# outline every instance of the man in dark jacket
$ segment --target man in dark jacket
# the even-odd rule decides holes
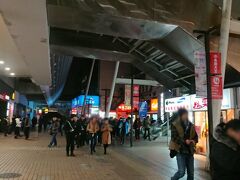
[[[240,164],[240,146],[239,148],[240,142],[240,120],[235,119],[237,120],[232,120],[227,123],[222,123],[217,126],[214,133],[214,141],[211,147],[211,152],[210,156],[211,164],[212,179],[215,180],[239,180],[240,178],[240,170],[239,172]]]
[[[66,136],[66,153],[68,157],[69,155],[69,149],[71,152],[70,156],[75,156],[74,153],[74,142],[76,133],[75,131],[76,127],[75,122],[76,124],[77,119],[76,115],[71,115],[70,120],[67,120],[64,127],[65,132]]]
[[[172,180],[178,180],[184,177],[186,169],[187,169],[187,180],[194,180],[194,159],[193,155],[195,150],[195,145],[198,141],[198,136],[195,130],[195,128],[193,124],[188,120],[188,111],[185,109],[179,109],[178,114],[179,118],[175,120],[172,124],[171,135],[170,150],[176,152],[176,157],[178,166],[178,170],[171,179]]]

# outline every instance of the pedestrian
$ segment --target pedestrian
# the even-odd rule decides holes
[[[212,145],[211,144],[210,160],[212,176],[212,180],[239,180],[240,178],[240,173],[239,169],[240,165],[240,120],[236,119],[235,119],[226,123],[222,123],[217,126],[214,133],[214,139]]]
[[[51,127],[50,125],[50,129],[49,132],[51,136],[51,140],[48,146],[49,148],[55,146],[57,146],[57,136],[59,128],[59,123],[56,117],[53,117]]]
[[[69,156],[69,155],[71,156],[75,156],[74,152],[74,148],[75,132],[76,126],[75,124],[77,120],[77,116],[75,115],[71,115],[70,120],[67,120],[64,126],[65,133],[66,137],[66,155]],[[69,153],[70,150],[70,155]]]
[[[135,138],[136,140],[140,140],[140,131],[142,124],[140,120],[140,118],[136,118],[136,120],[134,122],[133,127],[135,131]]]
[[[148,138],[149,141],[151,141],[151,137],[150,130],[151,121],[149,116],[148,116],[144,119],[143,123],[144,131],[144,140]]]
[[[189,121],[188,116],[188,111],[185,109],[179,109],[178,112],[178,118],[172,123],[171,132],[171,139],[169,148],[170,150],[170,156],[173,158],[175,155],[176,157],[178,167],[178,171],[175,174],[171,179],[172,180],[177,180],[183,177],[184,177],[186,169],[187,169],[187,180],[193,180],[194,178],[194,158],[195,146],[198,141],[198,136],[195,130],[195,128],[193,124]]]
[[[28,115],[25,119],[24,124],[24,133],[26,141],[28,138],[29,140],[30,130],[30,120]]]
[[[104,122],[101,129],[102,133],[102,143],[104,148],[104,152],[105,156],[107,153],[107,149],[108,145],[112,144],[111,143],[111,136],[112,128],[110,124],[109,123],[108,119],[104,119]]]
[[[77,139],[76,137],[77,146],[78,148],[85,145],[86,137],[86,124],[85,117],[82,115],[78,120],[76,124],[76,129]]]
[[[92,117],[89,123],[88,122],[87,131],[89,133],[90,139],[90,151],[92,155],[94,151],[95,152],[96,152],[95,145],[96,147],[97,139],[97,134],[99,130],[99,123],[98,125],[97,119],[96,117]]]
[[[125,143],[126,129],[126,119],[122,118],[120,118],[118,126],[119,129],[120,143],[121,144],[123,145]]]
[[[19,116],[15,119],[15,139],[18,139],[16,138],[21,137],[20,133],[21,125],[21,120]]]

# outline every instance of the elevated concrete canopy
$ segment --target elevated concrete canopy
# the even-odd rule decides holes
[[[46,9],[46,0],[10,0],[0,0],[0,15],[1,13],[0,21],[1,27],[3,26],[2,17],[5,23],[4,34],[0,34],[1,38],[7,38],[8,42],[4,41],[0,41],[0,46],[1,48],[1,43],[5,42],[12,45],[4,48],[4,59],[6,64],[10,66],[16,77],[29,77],[38,85],[51,85],[51,73],[50,69],[49,46],[49,38],[47,18]],[[3,51],[0,47],[0,53]],[[8,32],[5,31],[7,27]],[[1,53],[0,56],[1,59]]]

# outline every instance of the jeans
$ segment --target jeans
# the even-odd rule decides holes
[[[95,153],[95,148],[97,141],[97,136],[94,132],[94,134],[90,134],[90,143],[91,155],[94,151]]]
[[[178,153],[176,157],[177,160],[178,170],[175,174],[171,179],[172,180],[178,180],[183,177],[184,177],[186,169],[187,169],[187,180],[194,180],[194,159],[193,155],[189,154],[184,154]]]
[[[66,152],[68,156],[69,154],[69,149],[71,151],[71,155],[73,155],[74,149],[74,139],[75,141],[74,133],[66,133]]]
[[[57,133],[56,133],[52,134],[52,136],[51,141],[49,145],[52,146],[54,143],[54,146],[57,146],[57,138],[56,140]]]
[[[136,140],[140,140],[140,129],[135,129],[135,138]]]
[[[144,139],[147,139],[148,137],[148,140],[151,140],[150,135],[150,128],[145,128],[144,131]]]

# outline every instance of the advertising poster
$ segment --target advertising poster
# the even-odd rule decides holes
[[[221,53],[217,52],[211,52],[210,55],[210,74],[213,75],[220,75],[221,73]]]
[[[125,85],[125,95],[124,99],[125,97],[124,101],[125,99],[125,104],[126,106],[130,106],[131,104],[131,86],[129,85]]]
[[[147,115],[148,109],[148,105],[146,101],[142,102],[140,102],[139,105],[139,117],[141,118],[145,118]]]
[[[206,69],[206,65],[205,52],[201,51],[196,51],[194,54],[195,64],[194,62],[195,70],[195,75],[196,91],[196,95],[199,97],[207,97],[207,84]]]
[[[212,76],[211,79],[211,87],[212,95],[212,99],[222,99],[223,97],[223,89],[222,76]]]

